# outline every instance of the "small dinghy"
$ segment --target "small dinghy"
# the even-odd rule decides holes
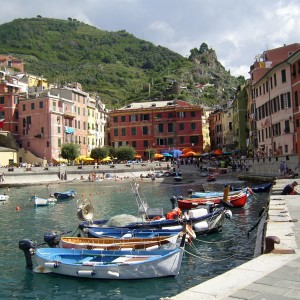
[[[33,197],[32,195],[31,201],[33,201],[35,207],[45,206],[54,205],[57,201],[57,199],[52,197],[46,198],[40,197],[36,195],[34,195]]]

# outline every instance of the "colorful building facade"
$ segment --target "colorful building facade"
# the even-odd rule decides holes
[[[109,130],[110,141],[110,145],[115,148],[126,145],[132,146],[138,154],[145,158],[147,157],[147,150],[154,149],[159,153],[173,149],[182,149],[188,147],[197,152],[203,151],[202,118],[203,107],[193,105],[185,101],[176,100],[170,101],[160,101],[136,103],[132,103],[123,108],[114,110],[110,112]]]

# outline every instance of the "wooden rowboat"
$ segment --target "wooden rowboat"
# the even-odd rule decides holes
[[[97,250],[120,250],[124,249],[129,250],[143,250],[166,249],[174,249],[179,245],[181,238],[181,234],[176,234],[172,236],[161,236],[153,238],[127,238],[123,239],[113,238],[91,238],[69,237],[61,237],[60,247],[65,248]]]

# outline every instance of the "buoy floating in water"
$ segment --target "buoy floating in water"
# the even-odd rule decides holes
[[[20,207],[18,206],[16,206],[16,211],[20,211]]]

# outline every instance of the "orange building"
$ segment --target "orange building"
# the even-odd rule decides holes
[[[163,152],[174,148],[181,149],[188,147],[197,152],[203,151],[202,118],[203,108],[181,100],[173,100],[171,101],[157,101],[137,103],[132,103],[123,108],[114,110],[110,112],[109,130],[110,141],[110,145],[116,148],[125,145],[129,145],[133,147],[139,155],[147,159],[147,149],[156,149],[156,152]]]

